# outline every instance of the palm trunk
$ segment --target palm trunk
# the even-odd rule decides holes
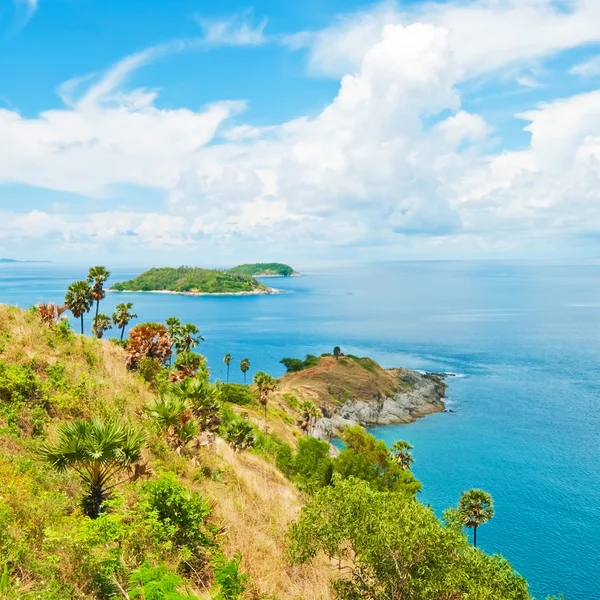
[[[124,324],[123,327],[121,329],[121,333],[120,340],[123,341],[123,340],[125,329],[126,326]]]
[[[246,384],[246,372],[244,372],[244,384]]]
[[[99,300],[97,300],[96,305],[96,309],[95,316],[97,319],[97,317],[99,313]]]
[[[269,432],[268,431],[267,420],[267,405],[265,402],[264,409],[265,427],[265,433]]]
[[[80,316],[81,322],[81,333],[83,336],[84,332],[84,328],[83,314],[83,312]]]
[[[227,366],[227,384],[229,381],[229,363]]]
[[[477,545],[477,526],[474,527],[473,544],[476,549]]]

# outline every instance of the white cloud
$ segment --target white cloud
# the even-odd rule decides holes
[[[267,40],[264,34],[264,30],[267,24],[267,19],[263,18],[256,26],[251,23],[252,15],[252,11],[246,11],[242,13],[237,13],[227,19],[219,20],[214,20],[206,19],[200,16],[196,17],[196,20],[203,30],[204,36],[204,40],[209,44],[220,45],[243,46],[251,46],[260,45],[266,42]]]
[[[288,38],[292,47],[304,47],[308,49],[310,67],[313,72],[338,77],[357,68],[366,50],[378,40],[382,28],[389,24],[430,23],[451,31],[450,46],[463,79],[490,74],[497,70],[520,64],[529,64],[559,51],[587,43],[600,41],[600,29],[596,26],[600,19],[600,3],[596,0],[571,0],[568,12],[554,0],[470,0],[465,2],[431,3],[417,4],[411,9],[403,10],[394,2],[383,3],[367,13],[361,12],[341,19],[332,26],[317,32],[304,32]]]
[[[568,246],[569,235],[600,230],[600,91],[548,102],[521,114],[532,142],[520,151],[497,151],[497,135],[483,117],[462,109],[458,83],[472,77],[562,48],[562,44],[578,44],[590,34],[582,23],[583,14],[591,15],[595,5],[585,0],[574,3],[572,13],[558,13],[547,0],[492,0],[484,3],[428,6],[420,16],[435,23],[395,23],[396,8],[388,4],[363,17],[362,28],[355,17],[339,21],[331,30],[309,36],[312,66],[330,74],[344,67],[337,94],[319,114],[261,128],[238,122],[245,103],[224,101],[197,110],[157,108],[157,91],[123,89],[130,72],[187,44],[164,45],[127,57],[99,76],[69,81],[60,91],[68,106],[29,119],[12,110],[0,110],[0,180],[71,192],[97,198],[108,196],[123,183],[161,190],[166,199],[165,210],[96,210],[88,215],[53,214],[42,211],[1,215],[0,239],[55,238],[69,244],[90,243],[140,251],[147,248],[211,249],[216,253],[260,251],[261,256],[280,248],[321,256],[357,246],[379,256],[388,250],[446,256],[452,253],[514,252],[531,247],[532,239],[556,248]],[[509,20],[520,15],[529,25],[535,18],[544,32],[552,24],[566,28],[554,40],[535,33],[528,38],[519,24],[513,37],[507,34]],[[212,39],[233,40],[230,30],[220,28]],[[490,57],[481,51],[484,35],[490,36]],[[468,23],[482,27],[465,38]],[[505,33],[487,31],[493,22]]]
[[[570,73],[576,75],[583,77],[592,77],[600,75],[600,55],[591,58],[585,61],[574,66],[570,69]]]

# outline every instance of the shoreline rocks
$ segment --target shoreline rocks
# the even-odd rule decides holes
[[[368,401],[351,398],[338,408],[329,411],[329,415],[318,419],[313,428],[312,436],[327,441],[339,435],[346,426],[359,425],[366,427],[381,425],[406,424],[432,413],[445,411],[446,407],[443,400],[447,386],[443,380],[443,376],[438,374],[422,374],[408,369],[401,368],[387,370],[392,374],[397,375],[399,383],[398,389],[393,395]]]

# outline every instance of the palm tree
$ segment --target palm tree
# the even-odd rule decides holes
[[[110,276],[110,272],[103,266],[97,266],[90,268],[87,278],[87,283],[92,284],[91,293],[92,300],[96,302],[96,308],[95,315],[97,318],[99,311],[99,304],[100,300],[104,299],[106,295],[104,288],[104,282],[107,281]]]
[[[91,296],[92,290],[88,282],[84,281],[77,281],[68,286],[65,298],[65,304],[72,313],[75,318],[81,318],[81,334],[84,334],[83,317],[84,313],[88,312],[93,304],[93,300]]]
[[[480,489],[472,489],[463,493],[460,498],[457,510],[458,515],[462,524],[467,527],[473,529],[473,545],[477,547],[476,533],[479,526],[489,521],[494,515],[493,500],[490,494]]]
[[[411,451],[413,447],[409,442],[401,440],[394,442],[391,447],[392,456],[392,460],[398,464],[403,470],[410,470],[411,465],[414,461]]]
[[[165,321],[167,328],[169,337],[177,353],[188,352],[194,347],[198,345],[200,341],[204,341],[204,339],[199,333],[199,328],[195,325],[190,323],[186,324],[182,324],[178,318],[174,317],[170,317]]]
[[[219,388],[208,381],[208,378],[197,378],[193,379],[186,379],[175,386],[173,392],[179,397],[184,399],[191,410],[193,415],[198,419],[201,431],[209,431],[213,432],[217,430],[221,423],[221,392]]]
[[[98,339],[102,338],[104,333],[112,328],[112,322],[111,318],[107,314],[99,313],[94,317],[92,325],[92,333],[94,333]]]
[[[250,362],[248,358],[243,358],[240,363],[240,368],[244,376],[244,385],[246,382],[246,374],[250,367]]]
[[[336,359],[337,360],[338,360],[340,355],[341,355],[341,350],[339,346],[335,346],[333,350],[333,354]]]
[[[139,461],[146,438],[142,431],[127,423],[115,420],[103,420],[99,418],[90,420],[79,420],[62,425],[58,432],[58,440],[54,446],[44,445],[41,451],[42,455],[54,469],[60,472],[71,468],[79,474],[86,489],[86,494],[83,499],[82,506],[85,513],[92,518],[98,517],[101,512],[104,501],[109,498],[111,489],[132,478],[114,482],[118,475],[130,470]]]
[[[62,315],[68,308],[66,305],[58,305],[52,302],[46,303],[41,302],[36,305],[42,321],[50,327],[52,327],[60,320]]]
[[[265,427],[265,432],[267,429],[267,410],[269,395],[276,387],[277,382],[273,377],[264,372],[260,371],[254,375],[254,380],[259,392],[259,403],[264,407]]]
[[[132,307],[134,303],[128,302],[118,304],[115,311],[112,316],[113,322],[117,328],[121,330],[120,340],[122,341],[124,336],[125,329],[131,320],[137,318],[137,314],[130,312]]]
[[[198,432],[198,424],[192,419],[192,414],[185,399],[175,394],[169,393],[156,398],[146,406],[146,412],[153,419],[160,429],[167,443],[173,448],[180,448],[184,446],[196,436]]]
[[[227,366],[227,382],[229,382],[229,374],[230,366],[232,359],[232,355],[229,353],[225,354],[225,355],[223,360],[225,365]]]

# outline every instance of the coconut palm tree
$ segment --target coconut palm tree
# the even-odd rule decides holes
[[[137,314],[130,312],[134,303],[128,302],[126,303],[121,303],[117,305],[115,311],[112,316],[113,322],[117,328],[121,330],[120,340],[122,341],[124,336],[125,329],[131,320],[137,318]]]
[[[232,355],[229,353],[225,354],[225,355],[223,360],[225,365],[227,366],[227,382],[229,382],[229,374],[230,366],[232,359]]]
[[[112,322],[111,318],[107,314],[99,313],[94,317],[92,325],[92,332],[98,339],[102,338],[104,333],[112,328]]]
[[[84,281],[77,281],[68,286],[65,298],[65,304],[75,318],[81,318],[81,334],[84,334],[83,315],[89,311],[93,303],[93,300],[91,296],[92,291],[88,282]]]
[[[246,382],[246,374],[250,367],[250,362],[248,358],[243,358],[240,363],[240,368],[244,376],[244,385]]]
[[[493,500],[490,494],[480,489],[472,489],[463,493],[460,498],[457,510],[458,515],[462,524],[467,527],[473,529],[473,545],[477,547],[476,533],[479,526],[489,521],[494,515]]]
[[[259,403],[264,407],[265,427],[265,432],[267,429],[267,409],[270,392],[274,390],[276,387],[277,382],[273,377],[264,372],[260,371],[254,375],[254,382],[258,388],[259,396]]]
[[[104,299],[106,295],[104,288],[104,284],[110,276],[110,272],[103,266],[96,266],[91,268],[88,273],[87,280],[88,284],[91,284],[91,294],[92,300],[96,302],[96,308],[95,315],[97,318],[99,311],[99,304],[100,300]]]
[[[402,440],[394,442],[391,447],[392,460],[398,464],[403,470],[409,470],[414,460],[411,451],[413,447],[409,442]]]
[[[115,420],[105,420],[98,418],[90,420],[79,420],[62,425],[58,432],[58,441],[53,445],[44,445],[40,453],[58,472],[72,469],[78,473],[86,489],[82,504],[85,513],[92,518],[98,517],[102,510],[103,503],[109,498],[111,489],[132,477],[120,481],[116,479],[125,472],[132,470],[134,464],[140,461],[142,449],[145,443],[145,436],[142,431],[127,423]]]

